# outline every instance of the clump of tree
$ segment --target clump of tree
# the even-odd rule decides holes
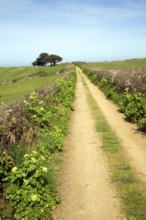
[[[33,66],[45,66],[49,64],[52,66],[55,66],[57,63],[62,61],[63,60],[62,57],[59,56],[54,54],[49,55],[48,53],[41,53],[38,58],[35,58],[37,59],[33,62],[32,63]]]

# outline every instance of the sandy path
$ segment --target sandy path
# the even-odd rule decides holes
[[[73,113],[71,122],[70,127],[70,133],[67,138],[65,145],[65,149],[64,160],[61,177],[61,194],[62,202],[59,206],[54,212],[54,220],[114,220],[125,219],[121,217],[119,205],[115,190],[111,184],[109,178],[107,162],[106,158],[100,148],[101,141],[96,132],[94,123],[86,98],[86,90],[84,87],[79,74],[78,73],[77,87],[75,105],[75,110]]]
[[[121,140],[131,163],[131,165],[132,165],[143,182],[146,183],[146,137],[142,136],[142,134],[138,133],[137,132],[137,127],[133,124],[129,123],[124,120],[124,115],[118,112],[118,109],[116,105],[115,105],[110,101],[106,99],[104,94],[96,87],[98,86],[93,85],[88,78],[84,75],[82,75],[85,79],[87,83],[91,93],[98,104],[98,105],[104,114],[108,122]],[[82,70],[79,70],[81,74],[82,74]]]

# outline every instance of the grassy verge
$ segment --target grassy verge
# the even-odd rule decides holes
[[[96,101],[95,101],[86,85],[88,93],[88,101],[92,112],[96,122],[96,129],[98,133],[102,136],[102,148],[105,153],[107,156],[111,173],[111,178],[112,182],[116,185],[119,196],[121,200],[123,211],[128,219],[133,220],[145,220],[146,218],[146,191],[144,188],[144,184],[140,181],[136,175],[134,170],[131,166],[125,153],[121,143],[117,136],[116,135],[112,130],[108,123],[107,123],[103,114],[97,105]]]

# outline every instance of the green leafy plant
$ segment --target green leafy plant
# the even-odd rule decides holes
[[[120,110],[126,114],[127,119],[133,122],[138,124],[139,128],[144,129],[146,129],[146,100],[143,94],[135,90],[133,92],[129,92],[129,91],[130,90],[126,89],[123,95],[123,100],[124,101],[120,102]]]
[[[71,104],[74,98],[75,81],[76,81],[74,76],[73,78],[73,74],[72,72],[72,76],[68,82],[67,78],[66,80],[61,79],[57,81],[57,88],[58,88],[56,93],[54,101],[57,103],[63,104],[65,108],[66,107],[69,107],[70,109],[71,105]]]
[[[37,93],[33,92],[29,97],[29,99],[24,101],[27,110],[30,115],[32,120],[34,124],[36,124],[41,127],[45,127],[46,126],[48,127],[50,124],[49,123],[51,115],[50,111],[49,110],[45,108],[45,104],[43,100],[40,100]]]
[[[33,151],[32,153],[24,155],[24,159],[21,167],[13,167],[11,171],[11,175],[9,177],[10,184],[5,193],[5,197],[9,202],[10,206],[13,211],[13,217],[18,220],[23,219],[27,220],[28,219],[42,219],[46,217],[50,217],[51,219],[52,213],[51,215],[52,210],[60,200],[56,193],[56,189],[54,180],[53,176],[54,174],[49,165],[46,166],[46,161],[44,157],[39,155],[37,152]]]
[[[52,218],[52,211],[60,201],[57,192],[57,187],[55,179],[54,168],[52,168],[55,164],[54,160],[56,153],[63,150],[63,145],[69,119],[72,108],[72,103],[74,99],[75,91],[76,76],[75,72],[70,72],[64,74],[57,82],[48,87],[42,88],[25,97],[26,98],[15,104],[15,112],[12,105],[10,111],[8,108],[9,119],[5,113],[5,123],[3,123],[0,129],[0,133],[2,137],[1,141],[15,162],[9,168],[9,172],[7,172],[4,161],[0,157],[0,162],[2,166],[4,177],[7,182],[7,188],[4,189],[5,203],[7,207],[7,212],[3,214],[2,218],[7,219],[25,220],[30,219],[35,220]],[[12,132],[13,142],[8,138]],[[5,127],[9,122],[10,126]],[[34,148],[38,152],[32,151]],[[15,113],[18,117],[14,118]],[[21,128],[25,128],[20,132]],[[23,120],[17,120],[18,118]],[[2,136],[4,132],[5,136]]]
[[[12,158],[8,155],[5,153],[3,153],[0,157],[0,180],[1,188],[4,182],[7,182],[7,178],[10,172],[12,167],[14,166],[14,162]],[[2,190],[4,189],[0,189]]]
[[[51,152],[58,151],[62,151],[63,149],[64,139],[64,135],[62,131],[59,127],[55,126],[53,130],[54,131],[49,132],[48,135],[48,139],[49,149]]]

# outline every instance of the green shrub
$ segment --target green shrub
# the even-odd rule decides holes
[[[0,153],[0,164],[2,168],[1,173],[2,180],[7,182],[7,189],[4,188],[4,199],[6,200],[7,212],[1,215],[3,219],[14,219],[18,220],[25,219],[23,220],[31,219],[35,220],[52,218],[52,211],[56,206],[59,201],[59,198],[57,194],[57,187],[54,172],[52,166],[54,161],[51,159],[54,153],[63,150],[63,145],[68,122],[72,108],[72,104],[75,94],[75,90],[76,76],[75,72],[65,73],[56,83],[49,87],[42,88],[33,93],[15,105],[15,112],[12,105],[10,110],[9,118],[3,122],[2,120],[1,123],[0,132],[1,144],[4,139],[4,146],[6,146],[5,150],[11,155],[14,160],[13,164],[9,163],[9,158],[3,158],[3,152]],[[13,114],[18,111],[23,120],[18,121],[16,117],[14,120]],[[5,141],[11,130],[12,130],[13,138],[14,142],[9,141]],[[17,131],[19,127],[25,127],[25,132],[18,135]],[[29,122],[30,127],[27,127],[27,122]],[[18,139],[14,138],[17,133]],[[26,147],[27,142],[31,144]],[[14,126],[7,126],[8,123]],[[34,148],[38,152],[32,151]],[[6,164],[9,164],[8,170]],[[34,140],[31,142],[27,140]],[[22,108],[19,108],[20,104]],[[6,113],[4,118],[6,119]],[[1,148],[2,151],[5,148]]]
[[[59,202],[59,198],[56,194],[56,190],[55,183],[53,176],[54,175],[51,167],[45,165],[46,161],[44,157],[39,155],[37,152],[33,151],[32,153],[24,155],[24,159],[22,165],[19,167],[13,167],[10,176],[8,177],[10,184],[7,189],[5,193],[5,198],[9,201],[9,205],[12,211],[12,216],[17,220],[23,219],[28,220],[26,219],[36,220],[45,217],[51,217],[51,211],[54,207]]]
[[[7,175],[8,177],[10,170],[11,172],[11,168],[14,166],[14,162],[12,158],[13,157],[11,157],[5,153],[3,153],[0,157],[0,184],[4,184],[2,183],[7,182]]]
[[[125,113],[127,119],[131,121],[132,122],[137,123],[140,129],[146,129],[146,100],[143,94],[135,90],[133,92],[129,92],[127,88],[123,95],[123,100],[120,104],[120,110]]]

